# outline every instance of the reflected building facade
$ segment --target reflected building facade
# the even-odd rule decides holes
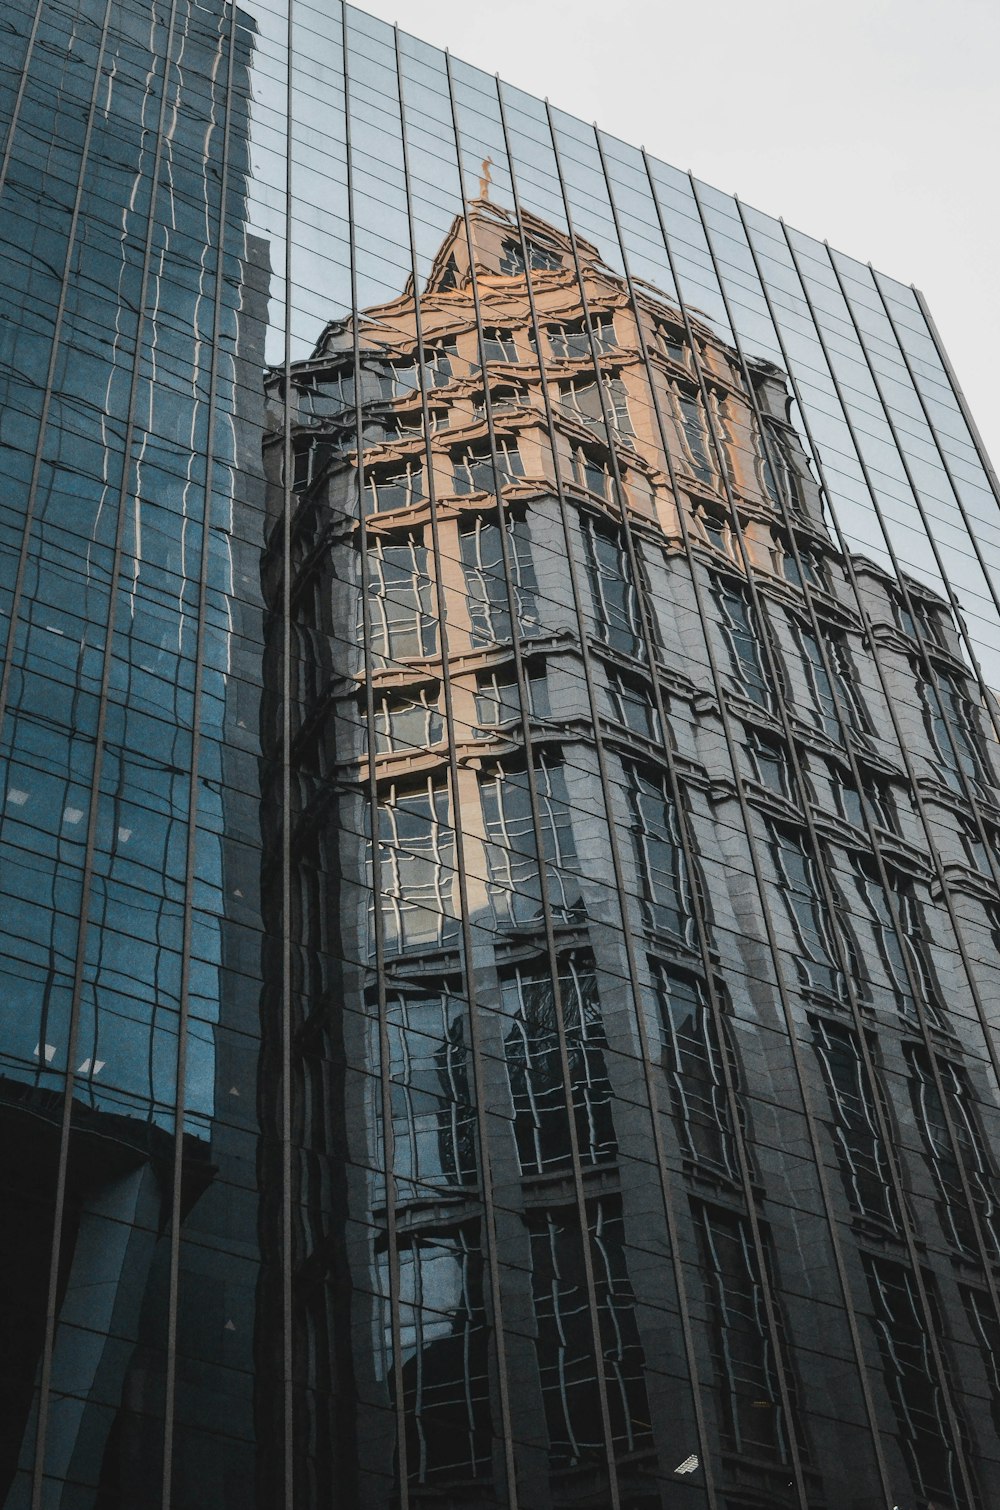
[[[504,1504],[505,1441],[527,1504],[654,1505],[704,1496],[697,1415],[682,1406],[697,1378],[725,1505],[878,1504],[874,1480],[844,1443],[862,1396],[858,1373],[883,1381],[884,1430],[896,1430],[894,1481],[909,1476],[926,1503],[964,1504],[973,1462],[964,1415],[948,1416],[948,1365],[929,1325],[940,1281],[926,1253],[991,1272],[997,1253],[983,1065],[948,1013],[958,988],[942,963],[925,837],[890,730],[937,811],[968,824],[997,781],[989,738],[944,600],[839,545],[791,413],[789,378],[774,362],[752,360],[654,286],[614,274],[591,243],[490,201],[486,182],[448,229],[424,289],[327,325],[311,356],[269,376],[271,549],[284,540],[290,580],[275,571],[268,607],[277,634],[286,591],[294,667],[290,687],[292,949],[304,982],[292,1035],[303,1034],[317,997],[338,1002],[295,1065],[300,1096],[321,1105],[328,1063],[343,1066],[330,1107],[352,1175],[343,1191],[346,1249],[327,1246],[331,1291],[348,1284],[368,1314],[359,1355],[344,1361],[368,1410],[352,1453],[359,1504],[412,1503]],[[935,1186],[918,1199],[899,1152],[906,1125]],[[490,1371],[489,1330],[501,1314],[508,1388]],[[984,958],[968,986],[990,1001],[997,972]],[[334,1208],[311,1210],[316,1252]],[[811,1316],[827,1314],[831,1333],[810,1344]],[[918,665],[916,615],[933,651]],[[996,927],[984,894],[977,925]]]
[[[25,221],[4,362],[10,463],[3,698],[10,1008],[1,1040],[9,1332],[0,1503],[21,1505],[506,1510],[989,1510],[999,1505],[1000,772],[993,479],[919,295],[352,9],[176,4],[10,10],[19,53],[10,77],[4,193]]]

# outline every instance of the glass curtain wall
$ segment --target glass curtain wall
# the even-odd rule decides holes
[[[988,467],[920,294],[347,5],[176,0],[7,2],[0,199],[5,211],[3,673],[4,1025],[0,1032],[6,1330],[0,1502],[7,1510],[147,1504],[195,1510],[989,1510],[1000,1505],[997,1423],[1000,915],[1000,517]]]

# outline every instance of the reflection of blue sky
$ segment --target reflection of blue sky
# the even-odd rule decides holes
[[[177,1097],[178,1034],[184,993],[185,907],[193,902],[186,1001],[190,1013],[185,1096],[188,1130],[204,1132],[215,1103],[215,1029],[220,1003],[223,808],[220,745],[225,736],[233,580],[228,538],[233,508],[233,359],[239,286],[225,284],[223,338],[213,354],[214,246],[204,247],[205,227],[215,239],[223,136],[221,114],[207,127],[187,92],[224,57],[229,35],[193,8],[174,73],[179,105],[163,143],[139,366],[133,385],[136,320],[159,92],[132,88],[130,74],[149,68],[141,43],[118,40],[103,113],[95,127],[62,329],[57,391],[50,407],[5,736],[11,742],[2,830],[5,904],[0,921],[4,1008],[2,1072],[56,1090],[73,1071],[75,1095],[100,1109],[171,1126]],[[210,380],[214,355],[218,370],[214,520],[204,653],[194,895],[187,880],[195,688]],[[52,233],[46,261],[33,264],[34,291],[56,307],[66,247]],[[238,217],[244,167],[237,112],[230,145],[230,211]],[[113,639],[103,676],[120,493],[124,503]],[[77,1038],[69,1057],[74,974],[79,963]],[[237,90],[250,43],[244,30],[233,72]],[[89,834],[93,841],[93,872],[86,898],[82,881]],[[134,398],[128,462],[124,419]],[[85,912],[83,955],[77,960],[80,912]],[[37,434],[21,437],[29,465]],[[60,67],[38,53],[37,69]]]
[[[452,1336],[456,1317],[466,1304],[464,1289],[466,1254],[456,1243],[443,1240],[439,1243],[424,1241],[400,1252],[398,1306],[401,1359],[404,1363],[435,1341]],[[392,1330],[387,1319],[383,1327],[382,1347],[376,1353],[382,1367],[384,1377],[388,1377],[392,1366]],[[383,1255],[379,1260],[379,1273],[382,1295],[388,1299],[388,1259]]]

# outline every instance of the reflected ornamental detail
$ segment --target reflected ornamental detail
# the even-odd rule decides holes
[[[2,1057],[0,1506],[297,1510],[1000,1510],[998,920],[1000,916],[1000,540],[989,473],[920,295],[346,5],[3,3],[3,69],[0,588]]]

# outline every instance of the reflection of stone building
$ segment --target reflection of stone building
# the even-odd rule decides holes
[[[1000,1412],[997,1175],[1000,799],[963,625],[919,582],[849,553],[832,502],[856,532],[900,503],[906,571],[951,563],[967,608],[963,533],[938,560],[924,506],[952,496],[947,448],[969,433],[918,299],[645,159],[542,110],[347,7],[230,6],[210,0],[3,0],[0,66],[0,611],[0,1500],[5,1510],[842,1510],[997,1510]],[[459,198],[466,131],[496,154],[509,193],[600,235],[599,248],[489,202]],[[310,358],[262,375],[265,349],[290,350],[349,284],[395,295],[325,329]],[[602,263],[626,251],[645,271],[671,269],[716,322]],[[982,476],[934,529],[993,506]],[[783,367],[746,357],[717,324],[727,317]],[[438,254],[408,286],[402,268],[442,237]]]
[[[968,815],[970,790],[993,812],[996,775],[945,605],[835,547],[778,368],[753,365],[648,285],[630,290],[592,248],[526,216],[523,227],[482,198],[459,218],[439,252],[427,288],[325,330],[311,358],[271,378],[271,531],[264,583],[274,617],[290,603],[291,1013],[301,1218],[294,1265],[301,1471],[317,1485],[348,1482],[359,1506],[407,1505],[499,1506],[513,1471],[524,1506],[704,1505],[703,1439],[725,1510],[801,1504],[876,1510],[879,1487],[851,1454],[867,1434],[861,1360],[902,1504],[961,1506],[982,1422],[957,1414],[935,1319],[959,1304],[952,1274],[959,1267],[976,1369],[989,1371],[991,1270],[1000,1234],[993,1196],[995,1129],[982,1126],[973,998],[995,999],[1000,978],[986,951],[959,972],[918,820],[929,812],[967,923],[987,939],[1000,921],[989,865]],[[883,685],[863,636],[855,582],[893,680]],[[265,726],[278,811],[280,699]],[[282,644],[275,628],[266,644],[267,686],[281,688]],[[932,676],[918,674],[913,610],[931,647]],[[915,809],[885,691],[919,782]],[[286,445],[294,510],[285,521],[281,480]],[[286,587],[281,570],[284,523],[295,576]],[[860,1330],[844,1292],[875,1317]]]

